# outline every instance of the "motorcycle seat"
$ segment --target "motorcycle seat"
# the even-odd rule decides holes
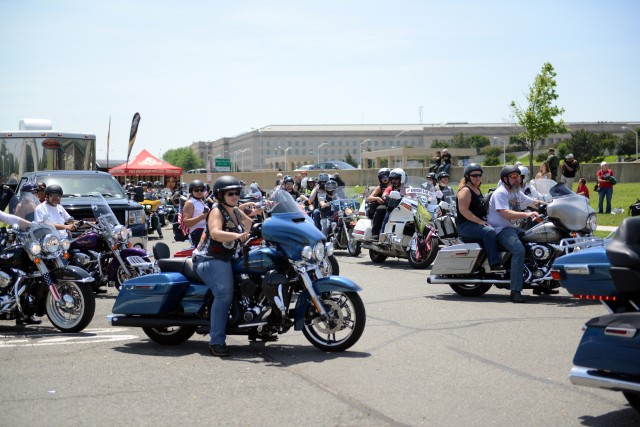
[[[630,269],[640,271],[640,217],[628,217],[623,220],[611,241],[606,247],[606,253],[613,266],[620,267],[626,267]]]
[[[181,257],[175,258],[158,259],[158,266],[162,272],[176,272],[181,274],[190,281],[193,282],[203,283],[203,280],[199,276],[196,271],[192,262],[191,257]]]

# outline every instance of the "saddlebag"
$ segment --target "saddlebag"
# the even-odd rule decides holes
[[[442,215],[444,216],[437,217],[434,222],[438,231],[438,236],[443,239],[446,238],[453,238],[457,237],[457,230],[452,218],[448,215]]]
[[[113,314],[121,314],[132,315],[136,314],[145,315],[154,315],[165,314],[176,310],[181,301],[183,296],[191,284],[181,273],[159,273],[157,274],[150,274],[131,279],[126,281],[121,288],[112,310]]]
[[[440,249],[434,262],[431,272],[432,275],[443,275],[466,274],[471,274],[475,269],[479,262],[484,261],[480,259],[480,253],[484,251],[477,243],[470,243],[468,244],[463,244],[446,247]]]
[[[640,377],[640,363],[638,363],[640,355],[640,312],[632,312],[630,313],[614,314],[593,318],[586,323],[587,328],[577,349],[573,362],[577,366],[593,369],[616,372]]]
[[[589,248],[562,256],[556,259],[553,263],[552,269],[560,271],[561,277],[561,285],[566,288],[568,292],[575,296],[591,296],[610,297],[616,295],[616,291],[612,277],[610,272],[611,264],[606,254],[604,246]]]

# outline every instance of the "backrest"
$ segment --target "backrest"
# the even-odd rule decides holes
[[[606,248],[607,255],[613,266],[626,267],[640,271],[640,216],[628,217],[623,220],[611,241]]]
[[[154,257],[156,260],[169,258],[171,257],[170,249],[168,245],[162,242],[157,242],[159,243],[154,244],[153,249],[152,249]]]

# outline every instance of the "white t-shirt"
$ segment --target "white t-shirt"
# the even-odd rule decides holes
[[[19,223],[19,222],[21,218],[17,216],[13,215],[0,211],[0,222],[10,225],[20,224]]]
[[[501,216],[498,210],[504,210],[523,211],[528,206],[533,205],[534,200],[527,196],[521,191],[510,193],[501,181],[496,189],[493,193],[490,200],[489,210],[487,222],[494,228],[497,233],[508,227],[518,227],[510,220],[506,219]]]
[[[46,222],[54,224],[64,224],[68,220],[72,218],[63,207],[59,204],[55,207],[51,205],[45,201],[38,206],[35,211],[35,222],[44,222],[45,217],[49,216]],[[66,230],[57,230],[61,237],[68,237],[68,234]]]

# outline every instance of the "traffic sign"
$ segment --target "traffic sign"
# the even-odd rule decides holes
[[[215,169],[222,172],[230,172],[231,170],[231,160],[228,158],[215,158],[214,165]]]

